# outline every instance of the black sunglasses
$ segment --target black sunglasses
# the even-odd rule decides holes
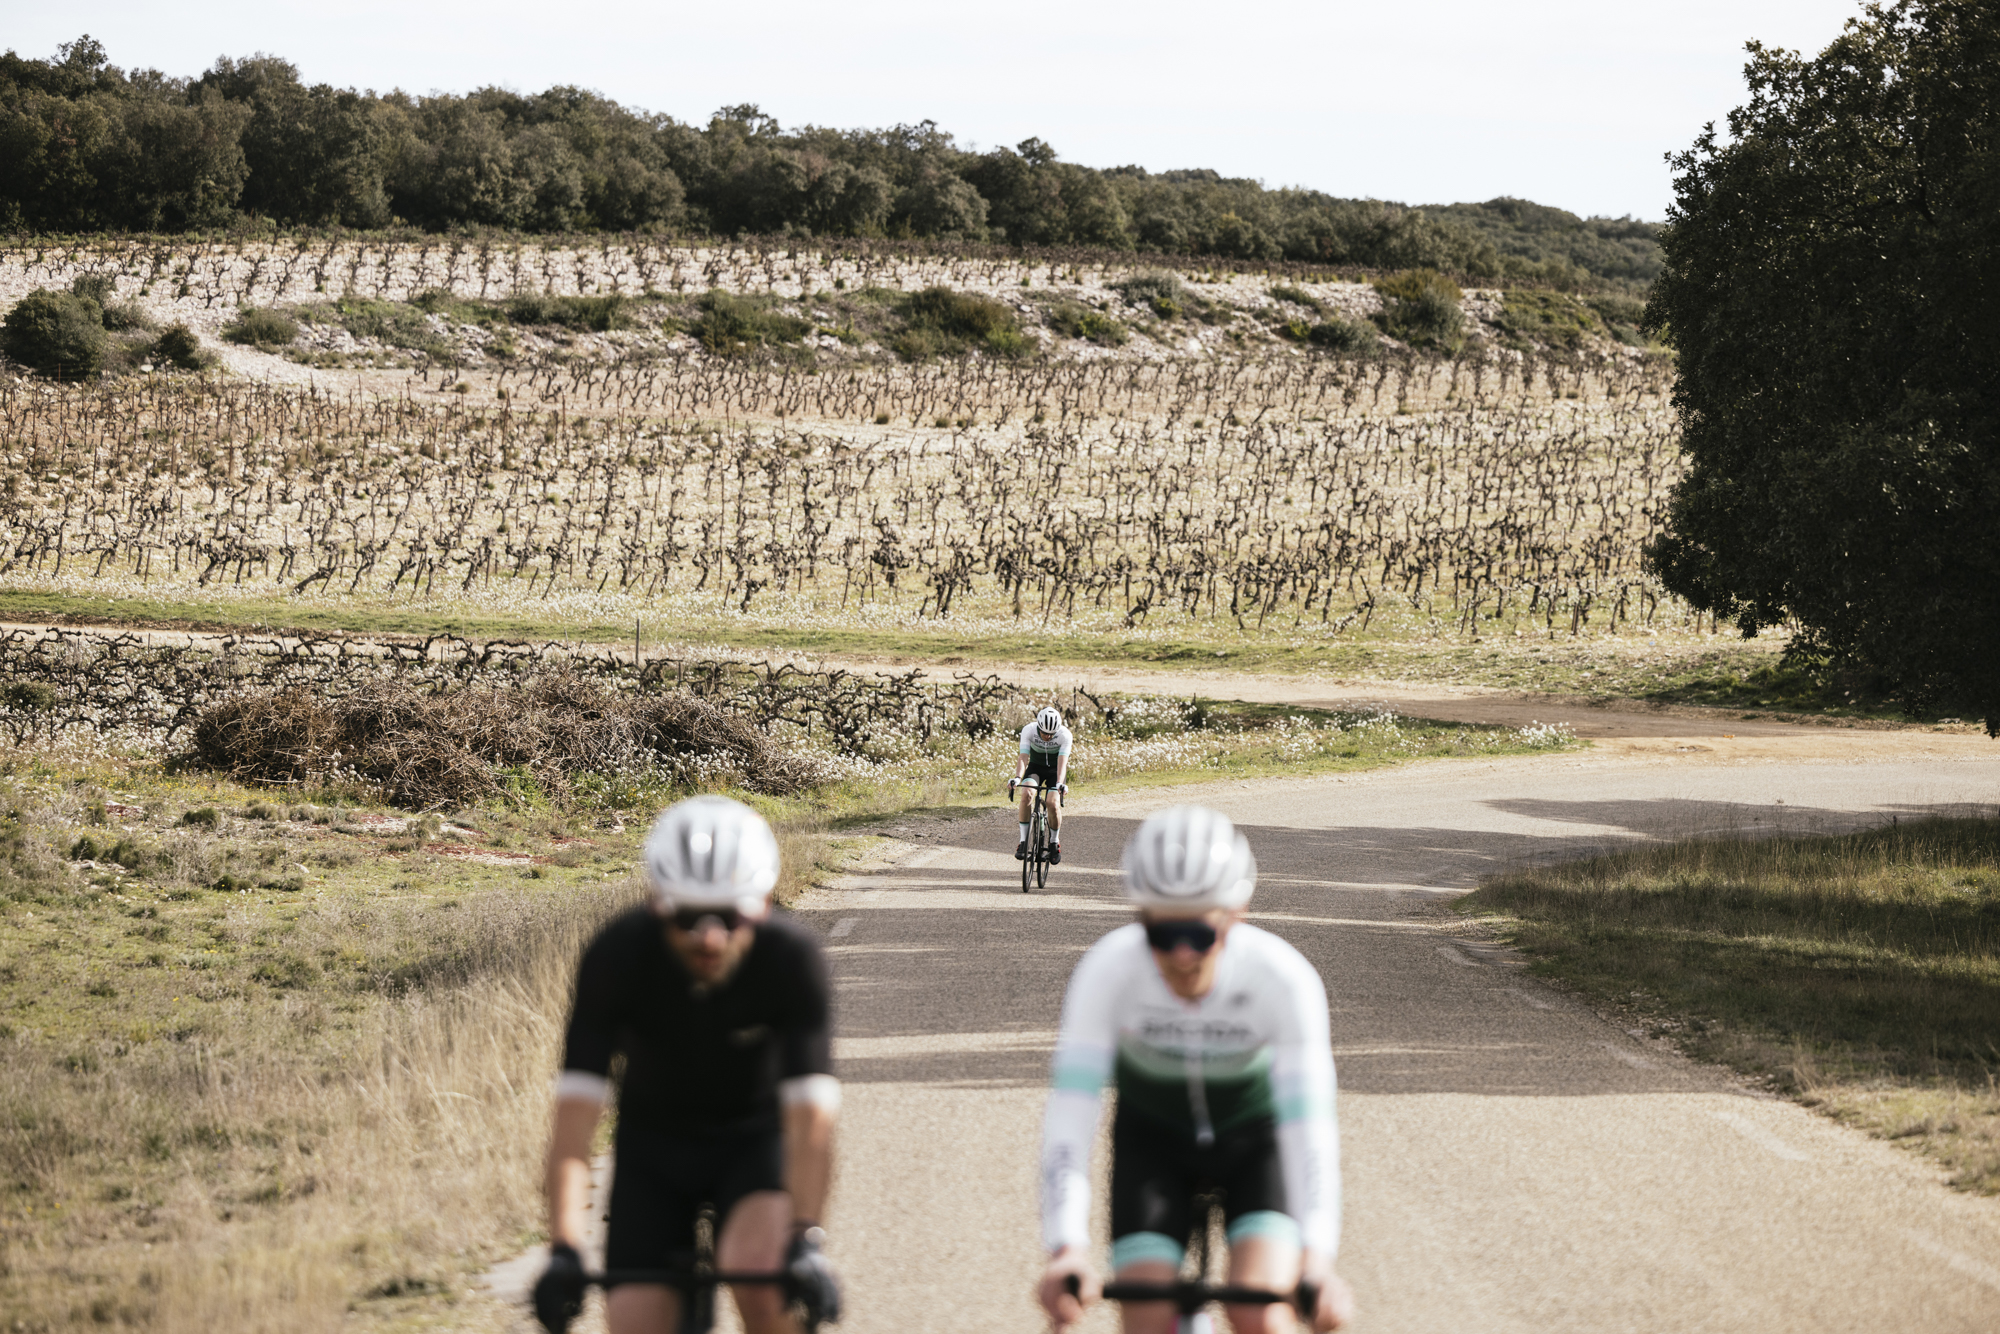
[[[734,932],[749,920],[742,912],[734,908],[718,908],[695,907],[675,909],[671,919],[675,927],[684,932],[694,932],[706,921],[714,920],[727,931]]]
[[[1204,920],[1176,918],[1145,922],[1145,930],[1150,947],[1155,951],[1169,952],[1184,944],[1203,955],[1215,947],[1219,934],[1215,926]]]

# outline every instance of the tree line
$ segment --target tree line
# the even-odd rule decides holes
[[[195,79],[112,66],[103,45],[85,35],[46,59],[0,55],[0,228],[40,232],[177,231],[225,228],[260,219],[285,228],[588,230],[938,238],[1392,268],[1432,267],[1486,280],[1574,287],[1637,289],[1660,268],[1654,225],[1630,219],[1587,219],[1522,200],[1416,208],[1224,177],[1213,170],[1094,169],[1063,161],[1042,139],[973,153],[931,121],[882,129],[786,128],[751,104],[722,108],[701,127],[625,106],[582,88],[559,86],[531,95],[488,86],[463,95],[412,96],[304,83],[294,65],[277,57],[222,58]]]

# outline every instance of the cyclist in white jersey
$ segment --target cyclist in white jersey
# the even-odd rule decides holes
[[[1335,1330],[1351,1319],[1352,1297],[1332,1269],[1340,1226],[1340,1176],[1334,1074],[1325,989],[1315,968],[1287,942],[1241,920],[1255,881],[1255,858],[1226,816],[1186,805],[1153,814],[1134,833],[1122,860],[1126,889],[1141,918],[1102,937],[1080,960],[1067,989],[1046,1111],[1042,1161],[1044,1239],[1050,1258],[1038,1293],[1056,1331],[1071,1327],[1102,1288],[1089,1258],[1090,1160],[1105,1086],[1117,1087],[1111,1180],[1112,1269],[1122,1282],[1168,1283],[1180,1273],[1196,1192],[1221,1191],[1230,1246],[1229,1285],[1289,1293],[1304,1279],[1320,1289],[1311,1328]],[[1294,1329],[1289,1305],[1231,1305],[1225,1309],[1236,1334]],[[1122,1309],[1125,1334],[1166,1334],[1178,1316],[1171,1302],[1127,1302]]]
[[[1046,805],[1051,839],[1049,863],[1060,864],[1060,807],[1056,790],[1064,786],[1074,737],[1055,708],[1045,707],[1022,729],[1016,775],[1008,786],[1018,792],[1019,839],[1015,856],[1018,861],[1026,858],[1030,802],[1037,790],[1041,791]],[[1036,785],[1023,782],[1030,777],[1036,779]]]

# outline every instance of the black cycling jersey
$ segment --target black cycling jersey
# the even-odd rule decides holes
[[[605,1077],[617,1052],[626,1060],[619,1096],[618,1135],[652,1131],[696,1133],[778,1126],[780,1081],[830,1073],[830,986],[827,964],[818,938],[781,912],[758,924],[752,946],[726,982],[710,991],[699,987],[664,937],[664,923],[644,907],[619,916],[604,928],[583,954],[565,1045],[563,1070]]]

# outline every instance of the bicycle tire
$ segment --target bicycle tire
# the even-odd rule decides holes
[[[1049,841],[1045,828],[1038,846],[1035,867],[1037,887],[1043,889],[1046,885],[1049,866]]]
[[[1031,806],[1031,812],[1025,849],[1021,864],[1021,888],[1023,893],[1028,893],[1032,886],[1034,850],[1038,823],[1034,817]]]

